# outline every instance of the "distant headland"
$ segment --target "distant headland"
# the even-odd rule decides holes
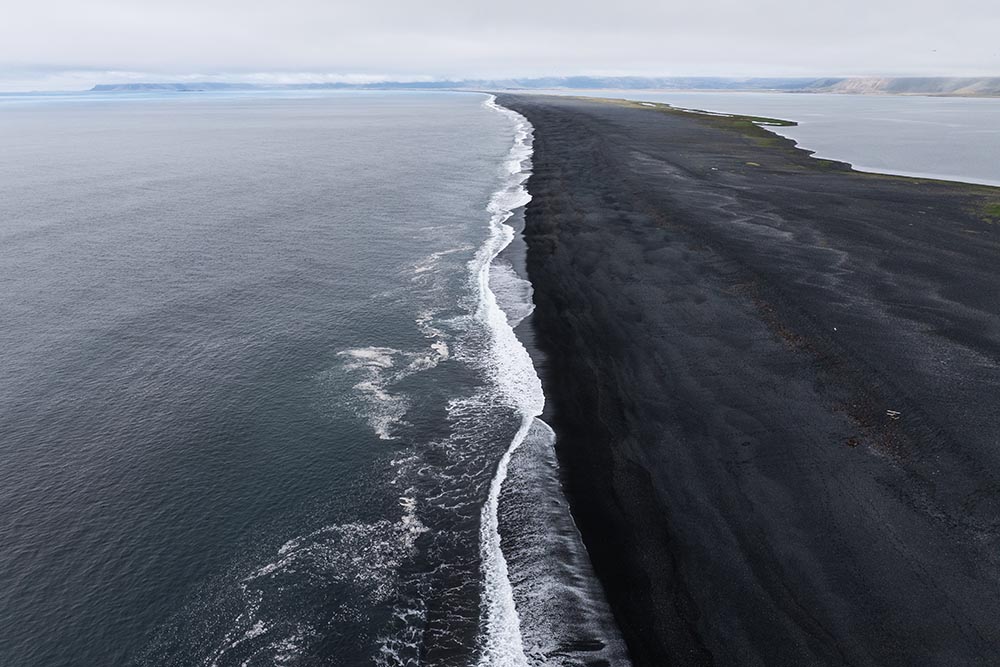
[[[182,92],[260,90],[391,90],[476,89],[500,90],[593,89],[636,89],[723,91],[768,91],[798,93],[886,94],[905,95],[974,96],[1000,96],[1000,77],[856,77],[834,78],[737,78],[715,77],[605,77],[576,76],[489,80],[485,79],[447,80],[413,82],[391,81],[372,83],[345,83],[341,82],[273,84],[210,82],[162,83],[120,83],[95,85],[91,90],[97,92],[171,91]]]

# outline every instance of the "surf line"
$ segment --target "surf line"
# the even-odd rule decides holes
[[[490,234],[470,264],[479,297],[476,318],[486,325],[491,337],[490,374],[504,398],[520,412],[521,425],[500,460],[490,485],[488,497],[481,510],[480,543],[483,583],[484,630],[478,667],[527,667],[529,663],[525,654],[507,563],[502,550],[499,529],[499,500],[512,455],[524,441],[533,423],[542,413],[544,398],[541,382],[530,356],[514,332],[489,285],[490,269],[494,258],[514,240],[514,228],[506,223],[518,208],[525,206],[532,199],[524,185],[531,172],[527,164],[532,154],[533,127],[525,117],[498,104],[491,94],[483,105],[508,117],[514,122],[514,141],[504,164],[504,182],[491,198],[487,208],[490,215]]]

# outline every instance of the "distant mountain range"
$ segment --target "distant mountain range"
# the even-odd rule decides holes
[[[637,90],[644,89],[722,91],[776,91],[800,93],[893,94],[961,96],[1000,96],[1000,77],[964,78],[925,77],[867,78],[733,78],[711,77],[600,77],[578,76],[488,80],[447,80],[428,82],[334,83],[269,84],[202,82],[182,83],[129,83],[96,85],[91,89],[98,92],[165,91],[189,92],[202,91],[342,89],[347,90],[384,90],[473,89],[479,90],[610,89]]]

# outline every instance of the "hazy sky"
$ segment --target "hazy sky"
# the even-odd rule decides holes
[[[487,2],[448,0],[270,0],[9,0],[0,15],[0,89],[83,88],[99,82],[194,79],[283,81],[349,78],[461,78],[587,74],[694,75],[1000,75],[1000,0],[670,0],[658,2],[649,0],[494,0]]]

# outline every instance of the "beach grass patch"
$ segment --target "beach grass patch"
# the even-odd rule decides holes
[[[723,113],[675,106],[665,103],[643,102],[621,98],[596,98],[577,96],[578,99],[617,105],[668,115],[696,116],[704,123],[722,130],[739,134],[755,144],[758,148],[779,152],[787,158],[781,165],[780,169],[805,170],[820,169],[832,171],[850,170],[850,165],[836,161],[811,157],[811,152],[798,148],[794,140],[778,134],[770,128],[797,126],[797,122],[789,120],[761,116]],[[763,164],[757,163],[756,167],[763,168]],[[770,164],[767,168],[777,168]]]
[[[1000,223],[1000,202],[991,202],[986,204],[981,208],[984,216],[989,222]]]

